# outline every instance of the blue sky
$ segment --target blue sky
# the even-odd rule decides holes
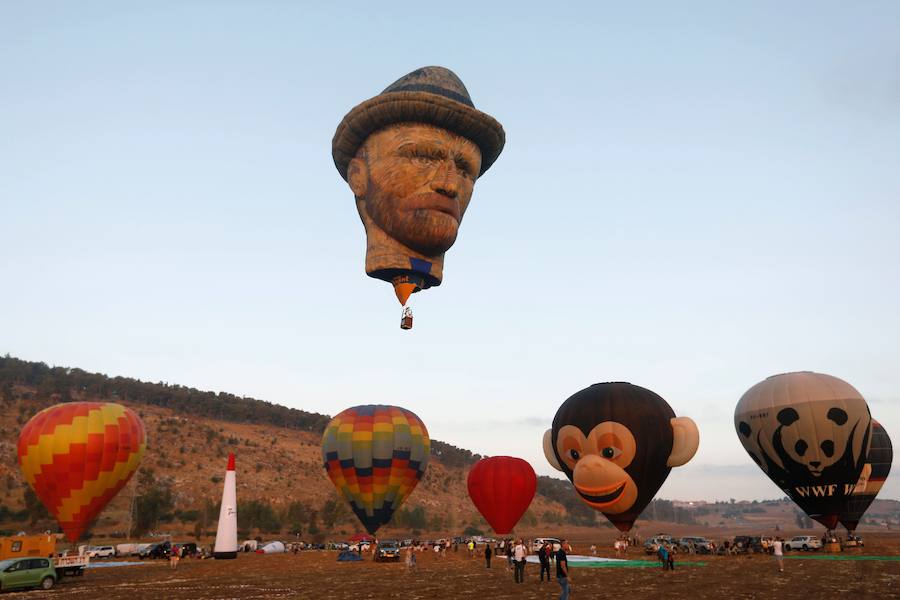
[[[624,380],[653,389],[701,427],[701,449],[691,464],[673,471],[659,496],[673,498],[770,498],[782,495],[743,453],[732,425],[733,408],[745,390],[771,374],[810,369],[841,377],[858,388],[889,432],[900,438],[900,277],[900,5],[894,2],[690,3],[583,3],[551,8],[547,3],[305,3],[257,2],[51,3],[7,2],[0,5],[0,281],[0,352],[57,365],[238,393],[330,415],[359,403],[396,403],[419,413],[434,437],[483,453],[522,456],[542,474],[552,474],[540,451],[540,436],[565,398],[595,381]],[[418,66],[451,67],[465,82],[477,107],[496,117],[507,130],[507,149],[477,186],[456,244],[446,255],[443,286],[414,296],[415,329],[402,333],[391,287],[363,274],[365,239],[349,190],[333,166],[329,142],[346,111]],[[883,496],[900,498],[900,481],[889,479]]]

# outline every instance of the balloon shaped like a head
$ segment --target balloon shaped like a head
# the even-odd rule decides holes
[[[629,383],[616,382],[595,384],[573,395],[562,404],[555,415],[552,427],[544,435],[544,453],[549,463],[568,477],[582,501],[602,513],[621,531],[628,531],[666,479],[672,467],[682,466],[693,457],[699,445],[699,432],[694,422],[688,417],[677,417],[666,401],[654,392]]]

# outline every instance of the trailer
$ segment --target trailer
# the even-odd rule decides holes
[[[41,557],[50,558],[59,576],[82,576],[85,568],[89,565],[89,557],[84,551],[84,545],[77,554],[56,556],[56,550],[57,536],[50,534],[41,535],[23,535],[0,538],[0,560],[5,559],[25,557]]]
[[[64,556],[56,557],[52,559],[55,568],[59,576],[83,576],[85,568],[89,566],[89,556],[85,554],[80,555]]]
[[[24,557],[52,557],[56,551],[56,536],[45,534],[43,535],[20,535],[0,538],[0,560]]]

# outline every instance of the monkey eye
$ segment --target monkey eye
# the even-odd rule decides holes
[[[580,453],[575,449],[571,449],[569,452],[570,457],[574,460],[578,461],[580,457]]]
[[[607,459],[613,459],[619,456],[622,452],[622,451],[614,447],[609,446],[602,449],[601,452],[602,456]]]

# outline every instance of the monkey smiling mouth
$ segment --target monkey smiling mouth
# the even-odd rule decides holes
[[[576,490],[580,496],[590,503],[595,504],[609,504],[617,500],[622,494],[626,485],[625,481],[611,487],[601,488],[580,488],[576,486]],[[588,494],[581,490],[592,492],[602,492],[608,490],[612,490],[609,494],[594,495]]]

